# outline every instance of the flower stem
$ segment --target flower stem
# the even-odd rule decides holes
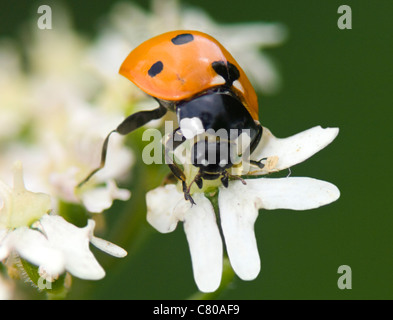
[[[40,276],[38,271],[38,267],[33,265],[26,260],[18,256],[19,262],[20,260],[19,267],[21,269],[22,275],[25,281],[29,282],[41,292],[45,292],[48,300],[56,300],[65,299],[69,290],[70,284],[70,277],[67,278],[67,274],[63,273],[57,280],[50,282],[44,279]]]

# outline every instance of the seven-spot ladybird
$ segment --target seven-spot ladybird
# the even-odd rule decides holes
[[[202,189],[203,179],[210,180],[221,179],[224,186],[228,186],[228,177],[233,177],[228,174],[227,169],[231,168],[233,164],[227,152],[221,152],[223,144],[229,144],[243,132],[247,132],[250,138],[249,150],[251,154],[258,144],[262,135],[262,127],[258,120],[258,107],[257,96],[247,76],[229,52],[216,40],[207,34],[197,31],[180,30],[165,33],[146,41],[130,52],[120,68],[119,73],[130,80],[146,93],[156,99],[159,104],[159,108],[149,111],[143,111],[133,114],[124,120],[116,129],[109,133],[103,145],[101,159],[101,166],[90,174],[81,184],[85,182],[97,171],[104,166],[108,141],[110,134],[116,132],[125,135],[142,126],[151,120],[161,118],[169,110],[176,112],[180,127],[175,130],[170,137],[174,149],[188,139],[192,139],[200,133],[210,129],[216,132],[223,129],[229,133],[233,128],[237,133],[234,138],[231,134],[227,140],[218,138],[213,142],[201,139],[194,144],[192,151],[192,164],[200,169],[193,181]],[[195,203],[190,195],[190,185],[186,186],[186,178],[182,170],[177,164],[172,162],[168,164],[174,175],[182,181],[185,199]],[[261,168],[263,164],[259,161],[250,161]],[[210,156],[212,152],[215,156],[213,162]]]

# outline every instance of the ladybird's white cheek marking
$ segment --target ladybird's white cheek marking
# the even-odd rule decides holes
[[[221,85],[225,84],[225,80],[222,76],[218,75],[216,75],[212,80],[210,83],[211,86]]]
[[[206,159],[202,159],[201,162],[201,163],[203,166],[207,166],[209,164],[207,160]]]
[[[219,163],[219,164],[221,167],[225,167],[228,163],[226,159],[222,159]]]
[[[180,128],[183,135],[186,139],[191,139],[197,135],[202,133],[205,132],[202,122],[199,118],[195,117],[191,118],[185,118],[180,121]]]
[[[243,93],[245,92],[243,87],[239,81],[237,80],[233,82],[232,86],[234,87],[238,90]]]

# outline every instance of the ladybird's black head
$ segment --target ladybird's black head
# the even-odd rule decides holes
[[[214,142],[210,142],[206,139],[197,142],[192,146],[191,153],[192,158],[191,160],[193,165],[199,168],[201,173],[205,175],[208,180],[210,175],[214,180],[213,176],[217,174],[219,175],[227,169],[233,165],[231,153],[233,149],[228,141],[220,140]]]
[[[181,130],[186,139],[194,138],[202,133],[207,134],[214,139],[205,140],[201,140],[195,143],[191,152],[193,165],[199,168],[201,172],[211,175],[213,177],[215,173],[219,175],[234,165],[235,150],[236,150],[235,142],[242,133],[246,133],[250,139],[249,151],[252,152],[260,138],[261,134],[261,126],[255,122],[248,111],[237,96],[230,89],[219,87],[186,101],[182,101],[176,105],[176,110]]]

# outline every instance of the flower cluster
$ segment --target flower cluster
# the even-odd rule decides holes
[[[326,146],[335,139],[339,130],[335,128],[324,129],[318,126],[284,139],[276,138],[266,127],[257,149],[251,154],[251,159],[257,160],[265,158],[268,160],[266,167],[247,173],[257,178],[230,181],[228,188],[222,186],[218,188],[218,210],[221,227],[229,260],[236,274],[243,280],[254,280],[259,273],[260,269],[260,260],[254,230],[254,224],[258,216],[258,209],[265,209],[269,210],[278,209],[307,210],[328,204],[338,199],[340,195],[338,188],[331,183],[306,177],[264,178],[264,175],[291,167],[305,160]],[[147,217],[150,224],[162,233],[168,233],[175,229],[179,221],[184,221],[184,228],[190,248],[194,277],[199,289],[204,292],[216,291],[220,284],[223,265],[223,245],[213,203],[206,196],[203,189],[193,194],[196,205],[192,205],[184,199],[180,186],[172,185],[167,185],[150,191],[146,196],[148,210]]]
[[[41,273],[46,275],[47,279],[54,279],[66,270],[73,275],[83,279],[98,280],[106,274],[89,249],[89,243],[106,252],[117,257],[124,257],[127,253],[121,248],[105,240],[95,237],[93,233],[95,224],[94,220],[89,220],[86,227],[78,228],[58,215],[51,214],[52,208],[50,196],[44,193],[37,193],[29,191],[25,188],[23,177],[22,164],[17,162],[14,168],[14,183],[12,189],[0,181],[0,194],[3,204],[0,214],[0,260],[4,260],[10,257],[11,253],[16,253],[22,258],[40,267]]]
[[[23,73],[15,51],[0,46],[0,66],[7,66],[1,69],[0,78],[5,82],[0,87],[0,103],[2,110],[2,119],[5,123],[0,134],[0,139],[4,145],[0,162],[0,172],[3,177],[9,178],[8,169],[16,159],[23,161],[26,173],[25,179],[33,188],[50,194],[55,199],[75,203],[83,203],[90,212],[100,212],[110,207],[113,200],[119,198],[125,201],[130,196],[128,191],[116,189],[115,179],[124,176],[129,170],[133,160],[131,151],[123,147],[120,139],[114,140],[111,146],[111,157],[107,160],[112,162],[111,170],[102,171],[89,186],[77,193],[74,186],[97,164],[103,137],[122,117],[121,113],[106,111],[94,104],[94,97],[90,97],[91,88],[83,88],[89,81],[89,74],[83,69],[81,63],[89,48],[67,26],[60,23],[57,28],[48,33],[36,32],[33,36],[34,41],[27,53],[31,71],[28,75]]]
[[[56,6],[53,11],[55,26],[52,30],[41,30],[33,24],[22,46],[11,40],[0,41],[0,143],[1,147],[0,170],[0,258],[12,276],[14,269],[19,270],[15,277],[26,275],[23,264],[17,262],[22,259],[39,268],[41,274],[51,281],[66,271],[75,276],[84,279],[100,279],[106,274],[89,249],[89,243],[114,256],[121,257],[127,255],[124,250],[93,235],[95,223],[93,219],[86,220],[86,227],[79,228],[62,218],[62,203],[70,203],[84,207],[91,217],[111,207],[114,199],[128,200],[131,194],[129,190],[118,188],[116,181],[127,176],[134,161],[133,152],[124,145],[121,137],[113,137],[109,147],[108,166],[98,174],[82,188],[75,187],[99,162],[101,146],[106,134],[120,122],[133,105],[147,99],[142,95],[131,96],[137,89],[132,86],[113,92],[109,86],[111,79],[101,75],[101,68],[113,62],[107,55],[99,65],[93,58],[97,45],[88,41],[73,30],[64,9]],[[112,100],[115,107],[109,108],[105,101]],[[13,176],[14,188],[8,187]],[[14,172],[9,169],[17,162]],[[115,67],[112,71],[114,78],[117,73]],[[24,47],[24,51],[18,51],[18,47]],[[22,162],[25,169],[22,177]]]

